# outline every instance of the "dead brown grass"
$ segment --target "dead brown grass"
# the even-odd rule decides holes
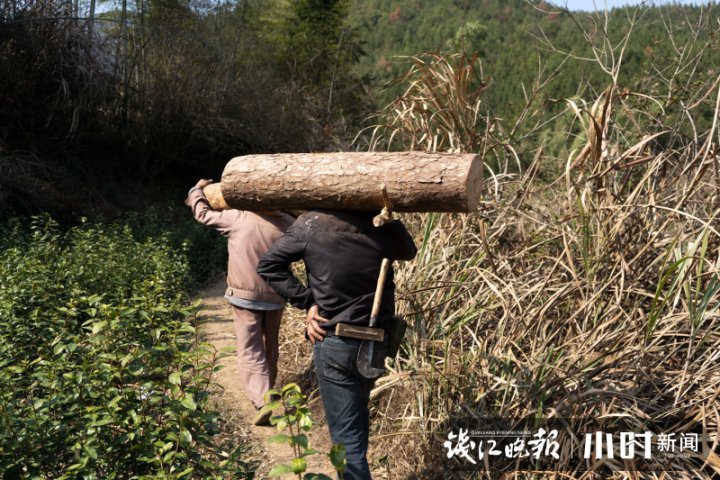
[[[568,115],[575,115],[584,127],[582,148],[568,155],[562,175],[553,181],[540,181],[537,174],[545,164],[559,161],[544,154],[541,146],[529,154],[533,160],[527,168],[514,170],[515,149],[493,142],[493,125],[484,124],[481,142],[472,148],[457,147],[454,139],[465,138],[446,123],[432,123],[450,114],[435,112],[432,105],[453,108],[436,81],[446,81],[448,91],[461,84],[452,78],[466,75],[468,62],[438,56],[414,63],[405,96],[389,108],[385,123],[375,129],[371,145],[442,147],[495,155],[499,167],[489,171],[485,201],[477,212],[467,216],[431,214],[405,216],[421,250],[414,261],[400,267],[398,278],[402,310],[411,325],[402,353],[373,392],[375,416],[371,443],[376,451],[374,467],[388,478],[470,478],[449,471],[436,461],[445,453],[433,434],[445,432],[452,418],[494,416],[517,419],[536,416],[567,419],[567,430],[577,433],[622,425],[638,427],[651,420],[668,432],[683,432],[701,422],[709,433],[705,456],[675,461],[662,472],[634,472],[632,466],[617,460],[566,461],[552,465],[556,473],[512,473],[511,478],[710,478],[720,474],[720,459],[717,454],[720,384],[720,279],[717,272],[720,265],[720,182],[717,145],[720,93],[711,76],[704,78],[682,115],[659,116],[652,127],[637,121],[653,103],[635,101],[653,94],[620,92],[613,82],[593,102],[569,101]],[[698,131],[694,122],[701,112],[713,111],[714,119],[708,131]],[[480,106],[474,99],[457,117]],[[469,99],[469,90],[454,96]]]

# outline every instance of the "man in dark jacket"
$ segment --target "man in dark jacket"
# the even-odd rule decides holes
[[[346,449],[347,467],[345,479],[371,479],[367,458],[369,427],[368,401],[372,382],[361,376],[356,364],[360,340],[335,336],[335,325],[339,323],[368,326],[376,286],[382,259],[399,260],[411,260],[417,252],[414,242],[402,223],[395,220],[380,227],[374,227],[372,221],[376,212],[344,212],[324,210],[315,210],[304,213],[269,250],[258,262],[258,273],[276,291],[294,306],[307,310],[307,334],[313,345],[315,369],[333,444],[342,443]],[[394,292],[393,271],[391,266],[384,288],[379,319],[381,328],[394,314]],[[308,286],[304,286],[291,272],[290,264],[303,259],[306,267]]]

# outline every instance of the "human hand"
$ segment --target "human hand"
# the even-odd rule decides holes
[[[317,305],[313,305],[307,312],[306,321],[307,334],[312,344],[316,341],[322,342],[324,337],[326,336],[326,331],[321,326],[322,323],[326,323],[330,321],[318,315],[319,309]]]
[[[200,179],[196,184],[195,186],[202,189],[208,185],[213,182],[212,179]]]

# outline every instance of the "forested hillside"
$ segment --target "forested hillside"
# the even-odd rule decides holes
[[[481,59],[485,80],[489,85],[486,94],[488,105],[495,115],[512,121],[523,108],[535,82],[545,80],[549,82],[542,92],[542,100],[558,100],[589,91],[597,93],[607,86],[608,80],[596,61],[593,50],[602,44],[604,32],[615,45],[630,33],[618,79],[619,85],[632,91],[640,91],[652,86],[644,83],[659,71],[668,78],[677,75],[676,85],[681,85],[698,70],[676,72],[664,70],[683,58],[690,60],[700,55],[699,71],[708,71],[720,62],[717,37],[711,29],[699,28],[704,19],[719,17],[720,5],[698,7],[669,5],[653,8],[626,7],[611,10],[607,18],[580,12],[569,12],[559,7],[563,2],[514,0],[356,0],[350,18],[361,33],[367,55],[360,59],[360,72],[373,77],[375,88],[386,84],[407,68],[406,56],[432,51],[477,53]],[[680,90],[667,92],[668,103],[681,100],[685,92]],[[396,86],[378,97],[387,102],[401,91]],[[689,44],[691,49],[680,48]]]
[[[546,2],[483,0],[285,0],[237,2],[214,2],[206,0],[157,0],[92,2],[4,2],[0,11],[0,59],[4,69],[0,84],[0,200],[3,208],[116,214],[125,207],[139,208],[164,199],[199,176],[218,176],[229,157],[254,152],[344,150],[368,117],[403,92],[398,83],[386,85],[409,67],[408,56],[433,51],[445,54],[460,52],[478,53],[477,81],[482,87],[483,113],[515,126],[529,105],[552,115],[565,106],[563,99],[579,94],[597,95],[612,80],[599,64],[611,65],[614,59],[597,59],[595,55],[606,41],[619,46],[630,33],[616,83],[629,92],[660,88],[647,80],[661,74],[671,85],[661,93],[667,109],[683,100],[696,75],[709,71],[719,62],[718,40],[705,20],[719,16],[720,6],[612,9],[608,17],[569,13]],[[673,72],[672,66],[684,60],[693,66]]]

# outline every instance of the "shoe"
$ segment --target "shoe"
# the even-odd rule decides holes
[[[263,411],[263,409],[257,409],[257,413],[253,420],[253,425],[258,426],[269,425],[270,423],[269,421],[272,415],[272,411]]]

